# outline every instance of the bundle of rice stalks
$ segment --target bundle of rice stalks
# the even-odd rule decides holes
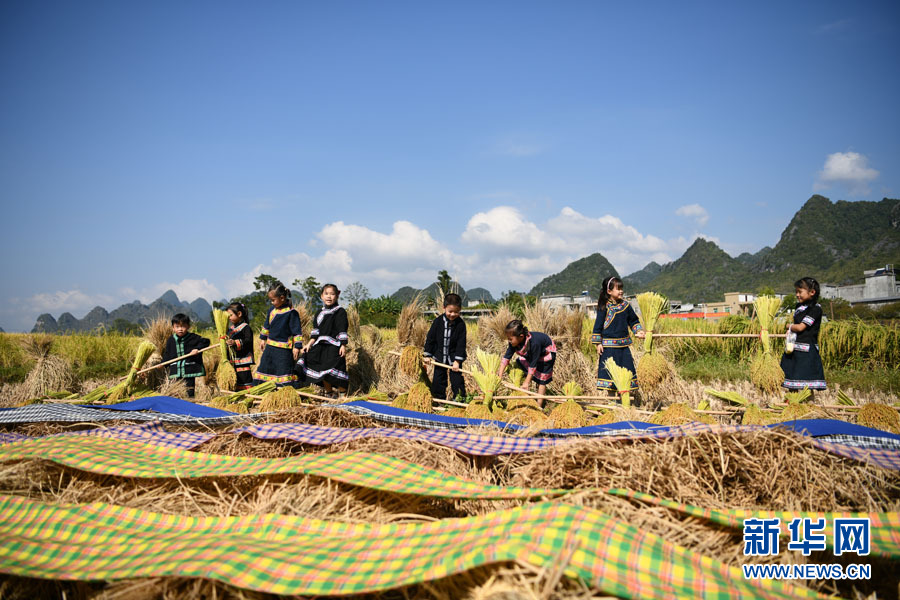
[[[570,428],[581,427],[585,425],[587,421],[586,413],[583,408],[575,401],[570,399],[565,402],[556,406],[550,413],[549,418],[552,421],[555,428]]]
[[[504,351],[508,344],[505,333],[505,329],[507,324],[516,317],[506,304],[500,304],[494,312],[487,316],[483,316],[478,319],[478,329],[481,345],[491,351],[499,353]]]
[[[750,366],[750,378],[752,383],[763,392],[773,394],[778,392],[785,377],[784,373],[780,366],[779,362],[772,353],[760,352],[753,357]]]
[[[229,349],[226,342],[229,321],[227,312],[217,309],[213,309],[213,318],[217,332],[219,336],[219,342],[221,359],[216,374],[216,382],[220,390],[234,391],[237,381],[236,372],[229,359],[230,357]]]
[[[298,302],[294,309],[297,313],[300,319],[301,325],[301,332],[310,332],[313,315],[313,313],[306,302]],[[357,326],[358,324],[358,313],[356,313],[357,319]],[[350,314],[348,307],[348,318]]]
[[[365,399],[370,400],[384,402],[390,402],[390,397],[385,393],[378,390],[375,385],[371,385],[368,392],[365,396]]]
[[[219,365],[222,359],[221,353],[214,350],[213,350],[202,353],[202,360],[206,374],[205,378],[208,384],[213,381]]]
[[[649,352],[644,353],[637,364],[636,373],[639,387],[646,392],[650,392],[659,388],[674,372],[672,365],[662,354],[657,351]]]
[[[655,414],[650,418],[650,422],[656,424],[670,426],[682,425],[693,422],[702,422],[715,425],[715,421],[708,415],[700,415],[696,413],[685,403],[674,403],[662,411]]]
[[[639,413],[630,408],[626,409],[605,410],[601,415],[591,420],[586,424],[590,426],[603,425],[626,421],[640,421],[644,420]]]
[[[253,399],[249,396],[260,396],[276,390],[277,386],[274,382],[268,381],[257,385],[245,390],[240,390],[228,396],[228,400],[233,403]]]
[[[645,332],[644,345],[645,352],[653,352],[653,333],[656,329],[657,322],[666,306],[667,301],[665,297],[654,292],[644,292],[636,296],[640,312],[640,321]]]
[[[842,390],[837,390],[837,400],[838,404],[846,406],[855,406],[855,402]]]
[[[465,408],[465,417],[472,419],[494,419],[495,417],[490,408],[489,408],[483,403],[479,401],[473,401]]]
[[[428,326],[423,317],[423,300],[421,295],[417,295],[411,302],[403,306],[398,318],[397,329],[398,342],[402,345],[410,345],[421,347],[424,345],[424,339]]]
[[[47,334],[37,334],[23,337],[21,342],[23,349],[28,357],[35,361],[35,365],[29,373],[25,381],[25,394],[29,397],[39,397],[53,391],[66,389],[74,383],[74,375],[68,362],[61,357],[50,354],[54,336]]]
[[[391,403],[392,407],[405,409],[407,408],[408,394],[399,394]]]
[[[423,382],[418,382],[409,391],[404,408],[415,411],[429,413],[433,412],[433,398],[427,385]]]
[[[355,306],[351,305],[346,307],[346,311],[348,320],[348,335],[350,340],[350,344],[358,344],[361,337],[361,331],[360,318],[358,310]]]
[[[103,399],[110,392],[108,387],[100,385],[82,397],[82,401],[85,403],[89,403]],[[176,394],[167,393],[163,393],[163,395],[174,396]],[[183,388],[185,383],[180,382]],[[182,396],[175,396],[178,397],[184,397]],[[186,393],[186,387],[185,389],[185,395]]]
[[[790,404],[797,404],[801,403],[806,402],[812,397],[812,393],[809,388],[805,388],[799,391],[793,392],[787,392],[784,396],[786,401]]]
[[[479,348],[476,352],[477,364],[477,368],[472,370],[472,376],[475,380],[484,397],[484,403],[489,409],[493,409],[493,397],[500,383],[501,379],[498,373],[501,362],[501,358],[498,354],[488,353]]]
[[[141,329],[142,334],[145,339],[153,344],[159,357],[163,355],[168,338],[172,336],[172,326],[169,319],[162,315],[159,315],[152,320],[148,322]]]
[[[711,389],[706,389],[705,392],[713,397],[722,399],[745,408],[741,423],[744,425],[767,425],[775,421],[775,415],[769,411],[764,411],[755,403],[747,399],[737,392],[733,391],[722,391]]]
[[[525,377],[525,373],[522,369],[515,368],[510,368],[507,372],[511,383],[518,388],[521,388],[523,382]],[[518,390],[511,390],[510,395],[526,395],[524,391]]]
[[[284,386],[266,394],[260,402],[259,409],[262,412],[269,412],[283,410],[300,405],[300,398],[294,389],[288,386]]]
[[[584,327],[584,323],[586,315],[584,311],[579,309],[575,310],[567,310],[565,314],[565,336],[568,340],[568,344],[574,347],[579,346]]]
[[[857,424],[878,429],[896,434],[900,434],[900,413],[894,408],[884,404],[871,402],[863,405],[859,410],[857,417]]]
[[[763,392],[776,393],[784,379],[784,374],[777,359],[772,351],[769,333],[774,323],[775,316],[781,303],[778,299],[772,296],[758,296],[754,302],[755,315],[760,327],[760,336],[762,344],[762,351],[754,356],[750,366],[751,381]]]
[[[461,418],[466,418],[466,409],[459,407],[453,407],[439,414],[443,416]]]
[[[583,387],[576,382],[572,381],[568,381],[563,387],[562,391],[564,397],[571,398],[578,397],[583,395]]]
[[[249,408],[245,402],[239,402],[235,403],[228,403],[222,408],[227,411],[239,414],[249,414]]]
[[[134,360],[127,376],[125,380],[117,385],[110,391],[109,400],[114,401],[126,398],[134,391],[134,387],[138,372],[143,366],[156,349],[154,345],[147,341],[142,341],[138,346]]]
[[[810,405],[809,404],[791,403],[782,409],[777,415],[776,422],[782,422],[803,419],[819,418]]]
[[[604,366],[609,372],[614,384],[619,392],[623,408],[630,408],[631,405],[630,392],[632,380],[632,374],[630,370],[615,363],[614,358],[607,358],[604,362]]]
[[[424,369],[422,353],[419,347],[413,346],[404,346],[401,351],[399,366],[401,372],[412,378],[420,379]]]

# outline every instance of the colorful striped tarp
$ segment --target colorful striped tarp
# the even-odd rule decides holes
[[[565,494],[566,490],[497,486],[470,481],[405,461],[376,453],[362,452],[345,452],[329,454],[309,454],[291,457],[269,459],[208,454],[117,439],[85,436],[76,441],[70,436],[49,436],[0,446],[0,461],[28,459],[42,459],[80,470],[105,475],[141,478],[189,478],[280,474],[289,473],[317,476],[348,484],[382,491],[448,498],[470,498],[489,499],[524,498]]]
[[[160,421],[135,425],[129,425],[117,427],[103,427],[92,429],[67,432],[45,436],[29,436],[13,433],[0,433],[0,445],[8,443],[18,442],[29,439],[37,439],[51,437],[74,436],[92,436],[121,439],[186,449],[190,449],[200,445],[214,438],[217,434],[213,432],[168,432]]]
[[[564,566],[563,575],[592,584],[607,594],[629,598],[702,597],[720,599],[764,598],[768,599],[825,598],[811,590],[782,580],[743,579],[742,570],[696,553],[595,510],[558,503],[545,502],[472,517],[423,523],[379,525],[351,524],[269,514],[240,517],[188,517],[147,512],[102,503],[57,506],[15,497],[0,496],[0,572],[28,577],[80,581],[173,576],[210,578],[241,588],[278,594],[341,595],[371,592],[431,581],[481,566],[516,561],[548,569]]]

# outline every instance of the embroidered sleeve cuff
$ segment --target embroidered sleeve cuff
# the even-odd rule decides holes
[[[268,336],[269,332],[268,328],[263,328],[260,332],[260,337],[264,336]]]
[[[428,352],[423,352],[423,356],[429,358],[433,357],[432,353]]]
[[[293,346],[296,348],[300,349],[303,347],[303,343],[302,336],[295,336],[293,339]]]
[[[632,328],[633,332],[636,333],[639,331],[642,331],[643,329],[640,323],[636,323]]]
[[[509,364],[510,360],[506,358],[503,358],[501,361],[501,368],[504,368]]]
[[[536,371],[536,368],[534,367],[530,367],[528,370],[528,374],[533,376]]]
[[[803,318],[802,323],[806,324],[808,326],[812,326],[815,322],[815,321],[812,317],[808,316],[807,316]]]
[[[242,346],[242,341],[240,340],[234,340],[235,342],[235,348],[239,351],[241,350]]]
[[[460,356],[456,356],[455,355],[454,360],[461,362],[465,361],[467,359],[464,357]]]
[[[260,332],[259,339],[265,341],[263,340],[267,340],[268,337],[267,332],[265,333]]]
[[[319,330],[317,329],[313,329],[312,331],[311,329],[310,336],[311,338],[320,336],[319,335]]]
[[[592,334],[591,337],[591,343],[593,344],[597,344],[602,343],[602,335],[600,334]]]

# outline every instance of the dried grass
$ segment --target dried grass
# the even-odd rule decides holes
[[[154,345],[156,352],[159,356],[163,356],[169,336],[170,337],[174,334],[170,320],[163,315],[158,315],[153,319],[146,323],[141,329],[142,336],[148,341]]]
[[[410,345],[422,348],[424,344],[426,333],[427,335],[428,325],[423,316],[424,303],[421,295],[417,295],[411,302],[403,306],[398,318],[397,331],[397,339],[401,346]]]
[[[504,304],[500,304],[494,312],[487,316],[480,317],[477,324],[479,336],[479,341],[481,346],[495,353],[500,353],[504,351],[508,344],[505,333],[505,329],[507,324],[516,318],[515,314]]]

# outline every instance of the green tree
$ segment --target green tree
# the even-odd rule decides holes
[[[452,289],[452,279],[447,270],[445,269],[438,272],[437,283],[443,295],[451,293]]]
[[[311,306],[317,308],[321,306],[320,291],[321,284],[316,279],[314,276],[309,276],[304,279],[295,279],[292,283],[292,285],[300,287],[305,297]]]
[[[271,285],[280,282],[277,278],[271,275],[265,274],[261,274],[256,276],[253,283],[255,290],[260,290],[266,293],[271,286]]]
[[[775,290],[771,286],[767,285],[763,285],[757,290],[757,295],[762,296],[775,296],[776,294]]]

